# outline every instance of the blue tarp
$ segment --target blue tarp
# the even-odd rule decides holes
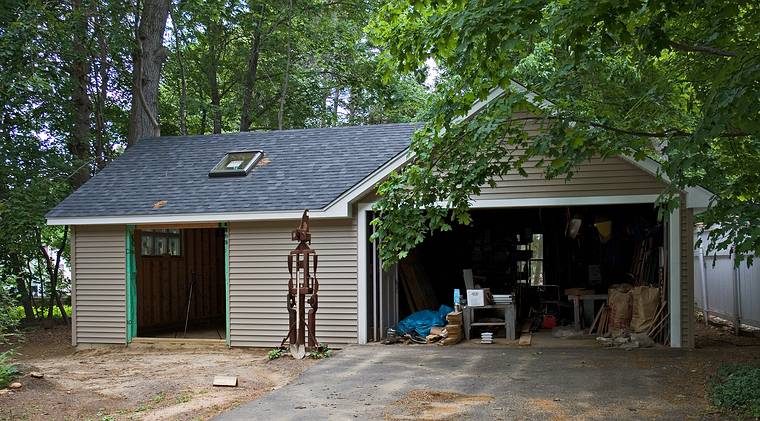
[[[431,328],[436,326],[441,327],[445,326],[446,322],[446,315],[455,309],[445,305],[441,305],[438,311],[428,310],[424,310],[416,312],[405,318],[398,323],[397,331],[400,336],[414,331],[421,336],[426,336],[430,334]]]

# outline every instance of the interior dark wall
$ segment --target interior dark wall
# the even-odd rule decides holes
[[[224,322],[226,308],[225,295],[224,246],[224,229],[204,228],[202,229],[181,229],[181,256],[143,256],[140,249],[141,241],[141,230],[135,230],[135,249],[137,268],[137,311],[138,335],[173,328],[183,327],[190,301],[189,328],[201,324],[215,325]],[[193,294],[189,301],[190,287],[193,280]]]
[[[626,273],[630,272],[635,245],[647,238],[655,248],[663,243],[662,226],[657,221],[657,211],[651,204],[630,205],[479,210],[472,211],[472,223],[466,226],[454,225],[451,231],[435,233],[412,251],[406,261],[421,265],[433,286],[438,302],[451,305],[453,301],[453,289],[458,288],[464,293],[463,269],[472,268],[475,275],[487,277],[483,287],[489,287],[495,293],[512,293],[515,285],[506,272],[518,233],[523,233],[527,230],[544,235],[544,260],[545,284],[558,285],[563,289],[574,287],[592,288],[604,293],[610,284],[631,282]],[[594,222],[612,220],[612,236],[606,243],[601,243]],[[566,234],[568,219],[582,218],[582,226],[576,238],[569,238]],[[602,281],[591,286],[588,274],[588,265],[600,265]],[[399,314],[402,318],[412,312],[405,305],[403,288],[399,288]]]

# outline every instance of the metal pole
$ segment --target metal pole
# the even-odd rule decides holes
[[[730,261],[732,269],[733,280],[732,287],[733,291],[734,328],[734,332],[738,337],[740,330],[740,317],[739,313],[740,311],[739,288],[739,284],[738,269],[736,266],[736,258],[735,254],[732,249],[730,257],[731,257]]]
[[[702,308],[704,319],[705,325],[709,325],[709,313],[708,300],[706,278],[706,263],[704,257],[704,250],[701,246],[699,249],[699,262],[701,270],[700,276],[701,280],[702,302]]]

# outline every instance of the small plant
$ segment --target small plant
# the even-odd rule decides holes
[[[7,351],[0,354],[0,389],[8,386],[16,376],[19,373],[15,365],[10,363],[10,359],[12,355],[12,351]]]
[[[277,348],[270,350],[267,355],[267,357],[270,361],[273,360],[277,359],[285,355],[286,350],[283,348]]]
[[[710,385],[710,398],[714,406],[723,410],[734,412],[747,416],[756,418],[760,417],[760,367],[745,365],[732,364],[720,366]]]
[[[151,400],[153,404],[160,404],[165,398],[166,397],[164,392],[160,392],[155,396]]]
[[[105,414],[103,408],[99,409],[96,415],[96,420],[99,421],[114,421],[115,419],[113,416]]]
[[[325,344],[320,344],[317,349],[308,353],[307,356],[312,359],[319,359],[328,358],[332,356],[332,350]]]
[[[189,402],[192,398],[193,396],[191,392],[185,392],[176,397],[176,402],[179,404]]]

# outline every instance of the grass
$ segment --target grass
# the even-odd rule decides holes
[[[15,318],[18,322],[26,316],[22,305],[11,309],[11,316]],[[43,307],[38,306],[35,310],[36,314],[42,315],[42,317],[46,317],[48,309],[46,305],[43,309]],[[62,319],[61,313],[59,308],[56,305],[53,310],[53,319]],[[68,317],[71,317],[71,305],[63,305]]]
[[[12,355],[11,351],[6,351],[8,352],[0,353],[0,389],[7,387],[11,383],[18,373],[16,366],[10,363],[10,358]]]
[[[712,404],[722,410],[756,418],[760,417],[760,367],[741,364],[728,364],[720,367],[712,380],[709,393]]]

